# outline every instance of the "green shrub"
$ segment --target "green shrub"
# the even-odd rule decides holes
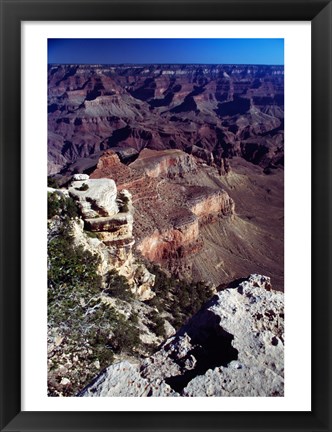
[[[90,238],[95,238],[99,239],[98,233],[91,231],[86,230],[84,231],[86,235]]]
[[[108,272],[106,279],[106,288],[104,292],[111,297],[115,297],[121,300],[128,301],[132,300],[134,297],[127,280],[124,276],[118,274],[114,269]]]
[[[141,341],[139,336],[139,332],[138,328],[125,319],[122,315],[118,314],[118,317],[113,331],[114,333],[113,337],[110,339],[110,343],[114,351],[117,352],[130,354],[134,354],[137,348],[141,345]]]
[[[75,201],[70,197],[66,197],[61,195],[56,192],[52,193],[48,193],[48,219],[50,219],[56,215],[60,216],[63,218],[67,218],[72,219],[78,216],[78,210]]]
[[[156,293],[155,297],[147,302],[147,304],[153,307],[157,307],[160,312],[164,311],[170,313],[172,317],[171,320],[172,325],[177,329],[182,325],[203,306],[203,304],[211,298],[213,294],[212,289],[202,282],[192,282],[169,277],[161,268],[156,265],[151,265],[149,271],[156,276],[154,288],[153,289]],[[160,331],[162,330],[159,322],[158,327]]]
[[[125,203],[125,205],[124,203],[120,209],[120,212],[126,213],[129,212],[129,207],[127,203]]]
[[[52,188],[57,189],[59,188],[59,184],[57,179],[53,177],[49,176],[47,179],[47,186]]]
[[[139,313],[133,312],[132,312],[129,318],[129,320],[132,324],[137,325],[139,323],[138,314]]]
[[[149,313],[148,317],[152,324],[152,325],[149,326],[150,330],[154,332],[157,336],[165,337],[166,336],[165,327],[165,325],[164,327],[165,322],[155,310],[153,310]]]
[[[115,353],[135,354],[141,343],[137,326],[138,320],[137,314],[132,314],[129,321],[112,307],[101,302],[102,285],[98,270],[100,263],[100,258],[79,246],[74,246],[70,228],[69,219],[64,218],[58,235],[51,240],[48,245],[48,323],[49,333],[55,331],[64,339],[59,347],[54,347],[49,355],[48,396],[73,396],[82,388],[102,369],[110,365],[113,361]],[[109,275],[109,289],[120,298],[131,298],[130,288],[125,278],[112,271]],[[65,377],[71,381],[67,386],[61,385],[62,370],[67,370]]]
[[[92,255],[89,251],[84,250],[82,246],[73,247],[72,241],[69,229],[64,227],[60,235],[54,238],[48,245],[48,259],[49,263],[48,280],[48,289],[49,307],[53,307],[53,301],[60,300],[64,300],[61,305],[66,307],[75,305],[80,295],[88,300],[91,296],[99,294],[101,283],[101,277],[97,274],[97,270],[100,260],[96,255]],[[66,302],[70,304],[62,304]]]
[[[60,201],[60,197],[55,193],[48,193],[48,219],[50,219],[56,215],[59,215],[61,210]]]
[[[89,189],[89,188],[88,184],[84,183],[79,187],[78,188],[74,188],[79,191],[85,191]]]
[[[68,198],[64,198],[64,213],[71,219],[75,218],[79,216],[78,211],[78,209],[76,203],[71,197],[66,197]]]

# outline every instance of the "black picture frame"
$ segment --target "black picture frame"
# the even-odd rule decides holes
[[[0,0],[1,28],[1,78],[0,171],[1,187],[0,236],[1,240],[0,261],[1,288],[0,393],[0,431],[262,431],[331,431],[331,378],[332,343],[331,324],[331,188],[332,58],[331,54],[332,6],[330,1],[320,0],[121,0]],[[312,371],[308,370],[304,380],[312,380],[312,410],[308,412],[259,412],[259,399],[256,412],[21,412],[21,298],[20,294],[21,278],[21,168],[20,127],[21,119],[20,106],[21,88],[21,21],[104,21],[108,20],[133,20],[278,21],[311,21],[312,29],[312,276]],[[295,175],[302,176],[301,167],[294,167]],[[300,320],[306,317],[293,317]]]

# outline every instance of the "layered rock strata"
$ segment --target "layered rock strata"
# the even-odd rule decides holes
[[[170,178],[178,177],[183,177],[183,175],[189,172],[195,172],[197,168],[195,160],[192,156],[179,150],[165,150],[159,151],[147,149],[141,150],[141,152],[137,160],[130,164],[131,168],[145,173],[149,177],[157,178],[163,175]]]
[[[133,155],[147,148],[154,150],[178,149],[190,152],[219,168],[221,173],[227,172],[227,160],[235,155],[265,167],[283,164],[284,71],[283,66],[225,65],[151,65],[50,65],[48,72],[48,173],[52,174],[67,169],[67,165],[83,158],[91,158],[108,148],[121,148],[125,153]]]
[[[232,216],[235,210],[235,206],[234,202],[224,190],[220,190],[203,187],[195,187],[187,187],[187,205],[193,214],[195,214],[199,219],[201,223],[212,222],[217,217],[221,215],[224,216]]]
[[[137,249],[149,260],[155,262],[161,262],[170,258],[182,258],[186,255],[192,253],[194,250],[194,246],[198,247],[199,231],[199,227],[198,218],[192,213],[183,208],[182,214],[177,216],[172,227],[162,231],[156,230],[150,235],[142,239]]]
[[[148,260],[161,263],[171,259],[180,259],[190,255],[201,249],[203,245],[200,235],[200,225],[213,222],[220,217],[231,216],[234,212],[234,202],[224,190],[208,187],[186,185],[186,175],[195,176],[199,169],[193,157],[180,150],[169,150],[159,151],[146,149],[142,151],[137,160],[128,166],[124,165],[113,151],[107,150],[99,160],[95,171],[91,174],[91,178],[110,178],[115,180],[119,190],[129,189],[132,194],[132,203],[135,209],[135,217],[134,236],[137,241],[136,246],[138,251]],[[178,181],[183,179],[182,184]]]
[[[116,269],[119,274],[126,277],[134,293],[142,300],[150,299],[155,295],[151,289],[154,284],[154,275],[150,274],[146,268],[142,269],[142,265],[137,264],[133,255],[133,246],[135,242],[133,235],[133,221],[131,195],[126,189],[118,193],[114,180],[108,179],[91,179],[81,175],[75,177],[68,191],[70,196],[76,200],[84,221],[84,228],[96,238],[85,240],[81,226],[76,224],[76,241],[85,244],[90,243],[89,247],[93,252],[98,251],[102,259],[101,273],[106,274],[109,269]]]
[[[112,365],[104,371],[78,395],[83,397],[142,396],[194,397],[219,396],[258,396],[267,397],[284,395],[284,298],[283,293],[272,290],[270,278],[254,274],[234,288],[227,288],[216,295],[184,326],[172,337],[166,340],[155,354],[137,364],[122,362]]]

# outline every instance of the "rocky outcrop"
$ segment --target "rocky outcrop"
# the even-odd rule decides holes
[[[170,258],[183,258],[184,256],[193,252],[193,247],[197,245],[199,234],[199,229],[198,218],[192,213],[183,209],[179,215],[173,215],[173,226],[168,229],[160,231],[156,230],[150,235],[142,239],[138,246],[138,249],[144,257],[153,262],[161,262]]]
[[[106,232],[109,234],[104,239],[105,242],[107,237],[110,241],[127,237],[131,236],[132,232],[133,221],[133,217],[131,213],[128,212],[124,213],[118,213],[115,215],[106,217],[90,218],[86,218],[85,221],[86,226],[89,231],[98,232]]]
[[[188,152],[197,158],[201,159],[202,160],[209,165],[212,165],[214,161],[214,157],[212,152],[208,150],[197,146],[198,145],[194,145],[187,149]]]
[[[80,181],[87,180],[89,179],[89,175],[85,174],[80,174],[78,173],[73,175],[73,180],[76,181]]]
[[[195,170],[172,178],[165,173],[157,177],[149,177],[143,170],[139,171],[122,163],[119,157],[112,150],[108,150],[100,157],[97,168],[89,178],[107,177],[115,180],[119,191],[126,189],[131,191],[134,216],[133,234],[135,241],[133,248],[149,260],[156,262],[180,278],[192,278],[196,280],[212,281],[216,286],[227,283],[242,276],[256,271],[273,277],[275,289],[283,289],[283,248],[282,244],[283,220],[283,171],[278,169],[271,175],[265,175],[262,168],[254,165],[237,156],[232,159],[232,170],[224,176],[219,175],[217,169],[197,160]],[[177,229],[180,223],[182,232]]]
[[[200,226],[203,224],[213,223],[221,217],[230,217],[234,214],[235,208],[234,202],[225,191],[205,187],[191,186],[182,186],[183,197],[180,208],[173,208],[169,210],[169,215],[166,227],[164,228],[155,224],[156,229],[145,236],[140,238],[136,247],[148,260],[161,263],[173,258],[177,259],[181,259],[198,252],[203,247],[203,243],[200,237]],[[144,217],[148,217],[150,212],[146,211]],[[167,210],[167,203],[163,208]],[[151,212],[157,207],[153,207]],[[150,217],[154,221],[157,219]]]
[[[69,194],[76,200],[84,218],[89,218],[113,216],[119,211],[116,201],[117,193],[117,189],[114,180],[108,179],[84,179],[80,180],[74,180],[69,189]]]
[[[76,200],[84,222],[73,223],[74,241],[93,253],[97,253],[101,258],[101,264],[100,273],[105,277],[110,269],[114,269],[121,275],[125,276],[133,291],[140,300],[147,300],[152,298],[155,294],[152,290],[155,278],[143,265],[137,263],[133,254],[133,246],[135,242],[133,235],[133,225],[134,221],[132,211],[131,195],[126,189],[118,193],[114,180],[108,179],[91,179],[84,175],[75,175],[69,191],[70,196]],[[90,237],[84,234],[83,228],[88,232]]]
[[[145,149],[141,153],[137,160],[128,166],[124,165],[112,150],[107,150],[99,160],[96,170],[90,175],[93,179],[106,177],[114,179],[119,189],[128,188],[132,195],[132,202],[135,214],[134,236],[136,240],[136,248],[147,259],[154,262],[167,263],[171,260],[179,260],[197,252],[203,245],[200,235],[199,225],[214,222],[220,217],[231,216],[234,212],[234,202],[224,190],[208,187],[187,185],[186,180],[190,176],[190,182],[198,180],[201,172],[193,157],[180,150],[170,150],[160,151]],[[88,219],[88,223],[97,227],[98,221]],[[109,220],[105,219],[99,222],[107,225]]]
[[[233,200],[229,197],[228,193],[223,190],[210,189],[208,188],[194,186],[187,188],[187,205],[194,214],[199,218],[200,222],[204,223],[213,221],[213,219],[219,216],[233,216],[235,209],[235,205]]]
[[[158,177],[164,175],[171,178],[176,177],[180,177],[189,172],[196,172],[196,163],[193,157],[179,150],[166,150],[160,151],[145,149],[141,151],[139,157],[134,162],[130,164],[130,168],[144,172],[149,177],[157,178]]]
[[[129,189],[134,196],[135,194],[135,189],[141,185],[143,186],[144,182],[144,176],[142,173],[138,173],[120,161],[119,156],[112,150],[108,150],[103,153],[99,159],[95,170],[91,173],[90,178],[95,179],[109,178],[115,180],[119,190],[125,189]]]
[[[143,378],[140,373],[139,366],[131,363],[128,361],[123,361],[105,370],[102,376],[97,377],[93,385],[77,396],[85,397],[89,396],[98,397],[131,397],[156,396],[161,397],[170,396],[174,396],[174,392],[169,385],[160,379],[152,380]],[[127,386],[126,383],[132,383],[132,386]]]
[[[183,327],[163,344],[155,354],[137,364],[122,362],[112,365],[104,371],[78,395],[83,397],[114,396],[167,396],[171,397],[242,396],[284,396],[284,293],[273,291],[268,277],[254,274],[234,288],[227,288],[216,295]]]

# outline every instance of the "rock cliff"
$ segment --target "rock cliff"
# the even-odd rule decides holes
[[[68,190],[69,195],[77,201],[84,223],[74,225],[75,241],[93,252],[97,252],[101,258],[101,274],[106,275],[110,268],[114,269],[121,275],[125,276],[131,286],[134,293],[142,300],[147,300],[154,296],[152,289],[154,282],[154,276],[150,274],[146,268],[142,269],[142,265],[137,263],[133,253],[133,246],[135,242],[133,235],[133,224],[134,220],[132,212],[131,194],[126,190],[118,191],[114,180],[108,179],[91,179],[86,176],[76,175]],[[94,238],[87,239],[84,233],[83,228]]]
[[[284,300],[283,293],[272,290],[270,278],[254,274],[234,288],[227,288],[217,294],[173,336],[166,340],[155,354],[137,363],[123,362],[112,365],[95,378],[79,395],[83,397],[142,396],[196,397],[207,396],[284,396]]]
[[[199,227],[198,218],[192,213],[183,209],[182,211],[172,215],[174,223],[173,226],[168,229],[160,230],[156,230],[151,234],[143,238],[138,245],[138,249],[144,257],[153,262],[162,262],[171,258],[180,259],[196,250],[199,245]]]
[[[135,212],[134,236],[136,240],[136,249],[148,260],[169,265],[171,260],[180,260],[196,252],[202,248],[203,244],[200,234],[200,225],[208,223],[212,223],[222,217],[231,217],[234,213],[234,202],[224,190],[205,186],[191,185],[193,179],[199,182],[202,169],[192,156],[180,150],[166,150],[160,151],[147,149],[142,151],[137,159],[128,165],[123,164],[117,154],[108,149],[99,160],[96,169],[91,174],[91,179],[106,178],[114,179],[119,189],[128,188],[132,195],[132,201]],[[187,179],[189,175],[190,179],[189,185]]]
[[[74,180],[69,189],[69,193],[73,198],[77,200],[79,206],[83,217],[85,218],[106,217],[115,215],[119,210],[116,201],[117,189],[114,180],[107,179],[106,181],[102,179],[98,180],[82,179],[84,180]]]
[[[192,186],[187,188],[187,204],[190,209],[199,219],[201,223],[212,222],[217,216],[232,216],[235,211],[235,204],[226,191],[222,190],[213,189],[205,187]]]
[[[181,177],[186,173],[196,171],[196,163],[193,157],[179,150],[167,150],[159,151],[147,149],[141,150],[141,152],[137,160],[130,164],[130,167],[138,171],[143,171],[147,176],[155,178],[164,175],[171,178],[177,177]]]

